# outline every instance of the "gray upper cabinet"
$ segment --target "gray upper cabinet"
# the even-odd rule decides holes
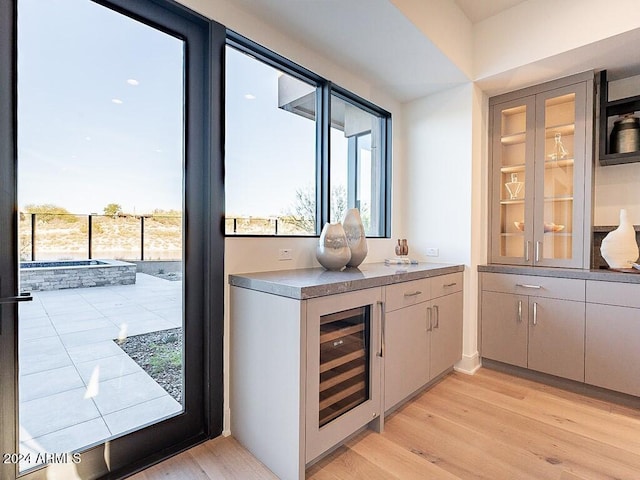
[[[589,237],[591,202],[591,171],[593,124],[593,73],[585,73],[490,99],[490,224],[489,257],[491,263],[522,265],[587,268],[589,264]]]

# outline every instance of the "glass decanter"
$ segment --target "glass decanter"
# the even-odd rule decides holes
[[[548,155],[552,161],[557,161],[566,157],[567,157],[568,153],[562,142],[561,133],[555,133],[555,139],[554,152]]]
[[[510,195],[510,199],[513,200],[517,199],[520,192],[523,186],[523,182],[518,181],[517,173],[511,173],[511,181],[506,183],[505,182],[505,186],[508,191]]]

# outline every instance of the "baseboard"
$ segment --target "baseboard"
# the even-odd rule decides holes
[[[475,354],[469,355],[463,355],[461,359],[454,365],[454,370],[463,374],[472,375],[476,373],[482,366],[478,352],[473,353]]]

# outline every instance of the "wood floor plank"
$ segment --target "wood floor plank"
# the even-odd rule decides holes
[[[477,432],[481,432],[498,439],[504,444],[504,448],[517,448],[527,451],[541,461],[547,462],[557,467],[558,473],[566,469],[595,479],[634,478],[640,470],[640,456],[607,445],[587,437],[575,435],[561,428],[528,418],[503,408],[499,405],[487,403],[481,400],[448,388],[448,384],[442,384],[435,395],[424,394],[415,401],[415,406],[437,414],[450,421],[464,425]]]
[[[448,376],[430,390],[423,393],[385,419],[385,431],[381,434],[370,431],[362,432],[307,470],[306,480],[406,480],[429,479],[442,480],[503,479],[534,480],[640,480],[640,410],[592,398],[493,370],[482,369],[473,376],[455,373]],[[131,477],[135,480],[214,480],[220,479],[271,480],[278,478],[231,437],[221,437],[200,445]]]
[[[402,480],[402,479],[384,470],[350,448],[346,447],[341,447],[334,452],[328,457],[320,461],[308,469],[306,476],[307,480],[327,480],[331,479],[350,480],[358,480],[362,479],[373,480]]]
[[[154,480],[158,479],[167,480],[211,480],[194,459],[190,452],[191,451],[187,451],[172,457],[168,460],[155,465],[131,477],[130,480]]]
[[[347,443],[347,447],[354,451],[392,476],[405,480],[423,480],[427,478],[433,480],[457,480],[458,477],[448,472],[426,458],[418,452],[413,452],[398,445],[388,439],[384,435],[380,435],[371,431],[366,432]]]
[[[592,438],[601,442],[640,455],[640,420],[573,402],[549,393],[531,390],[524,400],[517,400],[497,393],[482,386],[478,381],[482,379],[462,379],[459,374],[450,376],[447,387],[463,393],[466,392],[490,403],[501,403],[504,408],[510,409],[515,412],[551,425],[559,426],[572,433]]]
[[[267,468],[245,449],[232,437],[226,438],[220,437],[211,441],[201,444],[190,451],[198,464],[207,474],[211,480],[225,479],[252,480],[268,479],[273,480],[278,478],[267,469]]]
[[[536,480],[549,477],[549,466],[530,458],[526,453],[515,449],[503,449],[500,443],[484,434],[474,432],[466,427],[448,421],[411,403],[398,412],[390,421],[385,423],[385,431],[383,435],[395,443],[423,455],[441,468],[460,478],[477,479],[489,479],[512,478]]]

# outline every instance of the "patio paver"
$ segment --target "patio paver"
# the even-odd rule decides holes
[[[138,273],[135,285],[82,288],[32,293],[35,301],[20,304],[19,325],[19,350],[21,449],[22,453],[51,452],[60,453],[84,448],[183,411],[182,407],[112,340],[124,331],[128,336],[179,327],[182,323],[182,284]]]

